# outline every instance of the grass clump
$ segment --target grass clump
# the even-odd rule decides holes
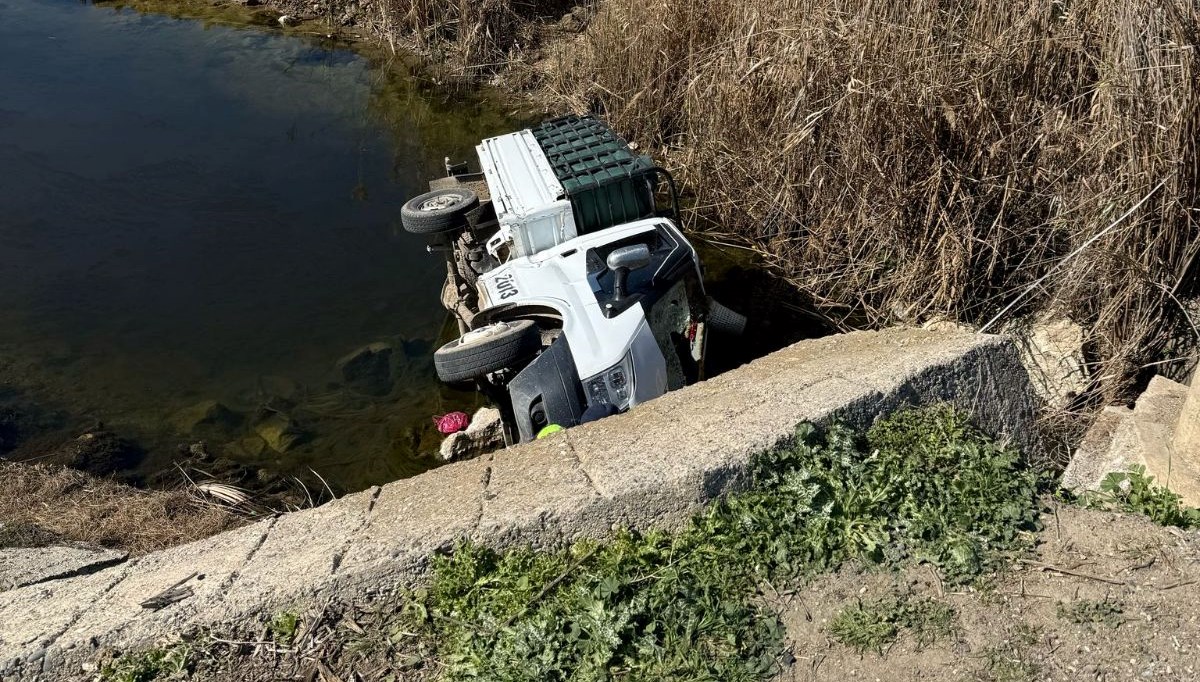
[[[207,537],[242,524],[244,519],[217,506],[199,504],[187,490],[144,490],[61,466],[0,461],[0,519],[4,520],[0,534],[0,547],[67,541],[120,549],[137,555]]]
[[[190,647],[180,644],[167,648],[157,648],[142,652],[127,654],[119,657],[101,667],[99,674],[99,682],[149,682],[156,680],[187,679],[192,663]]]
[[[1057,607],[1057,614],[1059,618],[1077,624],[1101,624],[1115,628],[1124,622],[1122,605],[1118,602],[1106,600],[1081,600],[1068,603],[1059,603]]]
[[[996,445],[968,425],[966,416],[947,407],[901,412],[882,421],[863,437],[840,425],[821,433],[806,424],[798,429],[794,445],[759,457],[751,468],[752,488],[712,505],[679,534],[621,532],[605,543],[583,542],[559,553],[518,549],[501,553],[468,544],[436,560],[433,584],[413,604],[410,614],[436,646],[448,680],[485,676],[494,680],[765,680],[777,671],[784,628],[757,596],[762,582],[810,576],[852,559],[889,566],[920,559],[937,565],[948,583],[968,581],[992,565],[997,553],[1022,545],[1021,530],[1036,527],[1036,477],[1023,467],[1016,452]],[[896,622],[930,634],[951,615],[917,603],[900,608]]]
[[[1133,465],[1128,472],[1111,472],[1102,480],[1099,492],[1085,493],[1080,500],[1087,506],[1092,508],[1145,515],[1159,525],[1180,527],[1185,529],[1200,528],[1200,509],[1187,507],[1182,504],[1180,496],[1166,488],[1155,484],[1154,477],[1146,474],[1144,465]]]
[[[862,653],[872,650],[882,654],[884,645],[889,644],[895,640],[902,629],[909,630],[913,633],[919,646],[923,647],[950,633],[954,614],[953,607],[928,598],[913,599],[909,598],[888,597],[866,604],[860,602],[856,605],[842,610],[830,623],[829,632],[835,640]]]
[[[273,615],[268,625],[268,629],[274,640],[277,644],[287,647],[293,644],[300,625],[300,618],[296,613],[288,611],[283,611]]]

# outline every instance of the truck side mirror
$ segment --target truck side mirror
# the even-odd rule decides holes
[[[618,248],[609,253],[606,261],[608,268],[614,271],[615,275],[613,297],[614,301],[619,301],[624,298],[628,273],[632,270],[644,267],[650,263],[650,248],[645,244],[636,244]]]
[[[618,248],[609,253],[607,260],[607,266],[614,271],[623,268],[630,270],[638,269],[649,264],[650,260],[650,251],[648,246],[643,243]]]

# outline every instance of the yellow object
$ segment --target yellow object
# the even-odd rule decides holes
[[[540,439],[554,433],[565,430],[560,425],[554,424],[549,424],[540,430],[535,438]]]

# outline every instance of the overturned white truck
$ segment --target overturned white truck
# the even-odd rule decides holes
[[[439,379],[451,383],[475,383],[501,410],[508,442],[531,440],[553,425],[565,428],[622,411],[704,377],[707,332],[742,333],[746,319],[705,296],[700,258],[678,227],[678,195],[672,177],[594,118],[572,116],[548,121],[536,127],[484,140],[476,149],[481,172],[469,173],[466,164],[447,165],[447,177],[430,181],[431,191],[408,200],[401,212],[406,230],[432,237],[431,251],[445,252],[448,265],[442,303],[457,317],[461,336],[435,351],[434,362]]]

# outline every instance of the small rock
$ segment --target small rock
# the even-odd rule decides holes
[[[499,410],[485,407],[477,410],[466,430],[451,434],[442,441],[439,453],[441,458],[446,461],[467,459],[476,457],[504,446],[502,421]]]
[[[393,347],[387,343],[377,342],[360,348],[338,360],[337,368],[345,382],[355,389],[371,395],[387,395],[392,389],[392,369]]]
[[[571,33],[579,33],[586,29],[590,20],[588,9],[583,6],[577,6],[573,10],[562,17],[557,24],[557,28],[561,31]]]
[[[1025,332],[1015,334],[1022,360],[1029,374],[1032,385],[1039,395],[1050,407],[1061,408],[1067,407],[1076,396],[1086,390],[1090,382],[1083,353],[1084,333],[1082,326],[1063,316],[1048,312],[1039,316]]]
[[[106,476],[135,467],[145,455],[144,451],[133,443],[106,431],[92,431],[84,434],[75,439],[64,444],[45,458],[49,461],[57,463],[98,476]]]
[[[259,422],[254,428],[255,433],[265,442],[266,446],[280,453],[286,452],[308,440],[311,435],[298,427],[293,420],[285,415],[276,413]]]
[[[31,547],[46,547],[60,542],[60,538],[57,534],[38,525],[31,523],[18,523],[6,522],[0,524],[0,548]]]
[[[201,441],[188,445],[188,454],[200,461],[207,461],[213,457],[208,450],[207,444]]]
[[[489,438],[502,437],[502,419],[500,411],[496,408],[484,407],[478,409],[472,417],[470,422],[465,431],[468,435],[478,438]]]
[[[954,332],[976,333],[977,329],[968,324],[956,321],[942,316],[938,316],[921,324],[921,328],[927,330],[952,333]]]

